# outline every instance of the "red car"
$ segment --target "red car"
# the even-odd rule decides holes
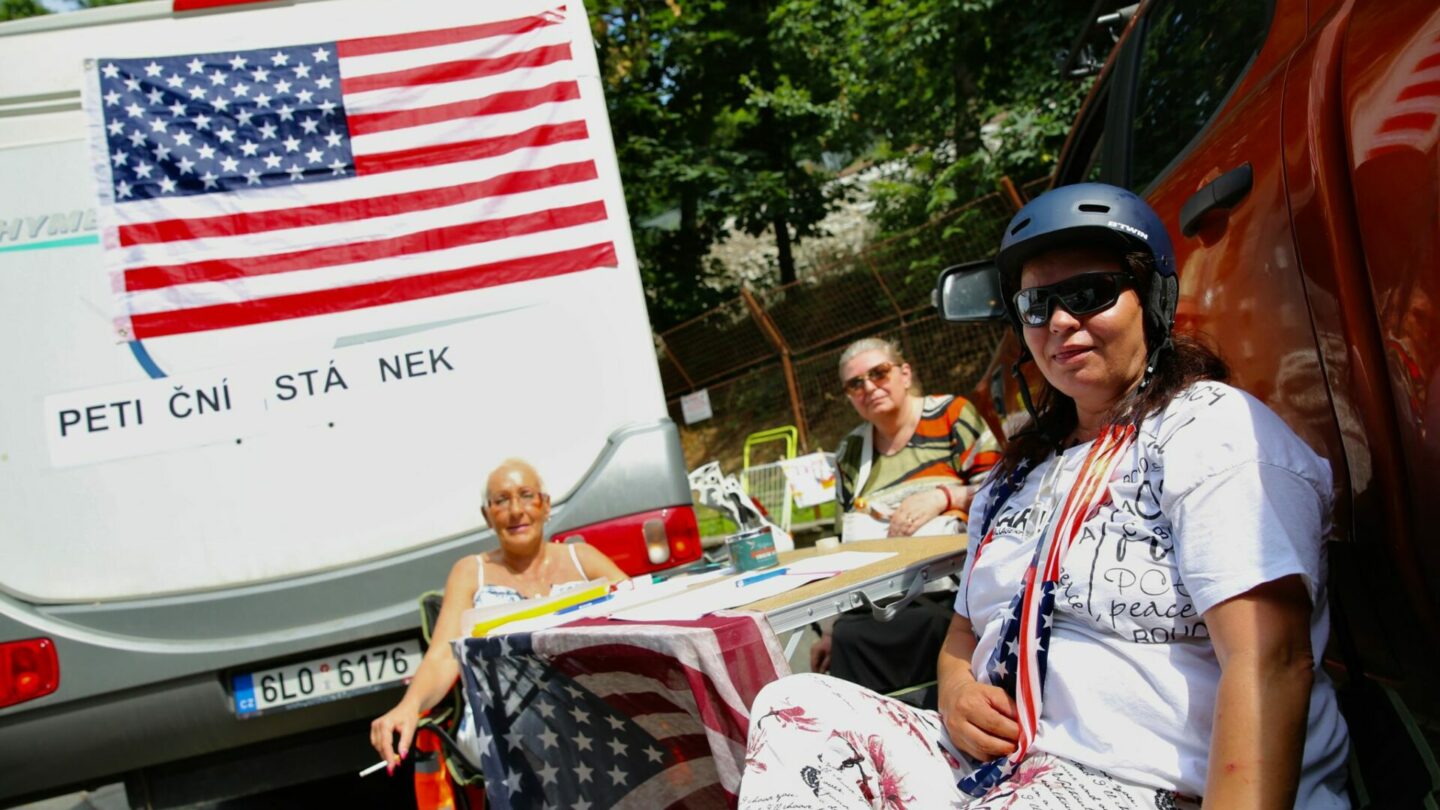
[[[1149,200],[1175,236],[1181,292],[1176,328],[1207,334],[1232,367],[1234,383],[1261,398],[1332,464],[1337,498],[1329,551],[1335,627],[1330,652],[1336,675],[1357,685],[1342,694],[1373,807],[1411,807],[1435,793],[1438,777],[1423,729],[1440,719],[1440,587],[1440,344],[1434,339],[1440,280],[1440,6],[1432,0],[1207,0],[1151,0],[1130,21],[1085,103],[1060,158],[1055,185],[1097,180],[1131,188]],[[973,269],[943,274],[937,298],[951,316],[984,317],[995,304]],[[1011,335],[973,400],[990,406],[997,427],[1022,410],[1007,371],[1017,352]]]

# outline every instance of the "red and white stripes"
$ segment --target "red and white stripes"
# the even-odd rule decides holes
[[[112,207],[116,226],[105,241],[128,337],[150,338],[358,309],[608,266],[618,262],[574,62],[564,8],[518,19],[334,43],[355,167],[340,179],[126,202]]]

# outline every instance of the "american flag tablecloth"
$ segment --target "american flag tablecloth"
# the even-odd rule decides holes
[[[782,652],[763,615],[731,613],[691,621],[653,624],[584,620],[554,629],[456,642],[467,699],[485,752],[482,761],[488,799],[493,806],[518,808],[717,808],[734,806],[742,772],[751,701],[764,685],[790,672]]]

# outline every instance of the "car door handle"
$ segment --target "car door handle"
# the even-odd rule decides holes
[[[1180,224],[1183,235],[1189,237],[1195,234],[1203,217],[1212,210],[1230,210],[1243,199],[1252,188],[1253,174],[1251,164],[1247,162],[1224,173],[1202,187],[1183,204],[1180,214]]]

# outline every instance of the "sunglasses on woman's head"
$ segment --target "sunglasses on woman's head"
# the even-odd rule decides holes
[[[1096,272],[1082,274],[1051,285],[1022,289],[1014,295],[1014,306],[1022,324],[1032,327],[1042,327],[1047,324],[1057,303],[1073,316],[1083,316],[1107,309],[1115,304],[1122,291],[1135,285],[1133,278],[1125,272]]]
[[[887,380],[891,372],[895,368],[895,364],[891,362],[884,362],[873,367],[863,374],[846,380],[842,386],[847,393],[854,394],[863,391],[866,379],[878,387]]]

